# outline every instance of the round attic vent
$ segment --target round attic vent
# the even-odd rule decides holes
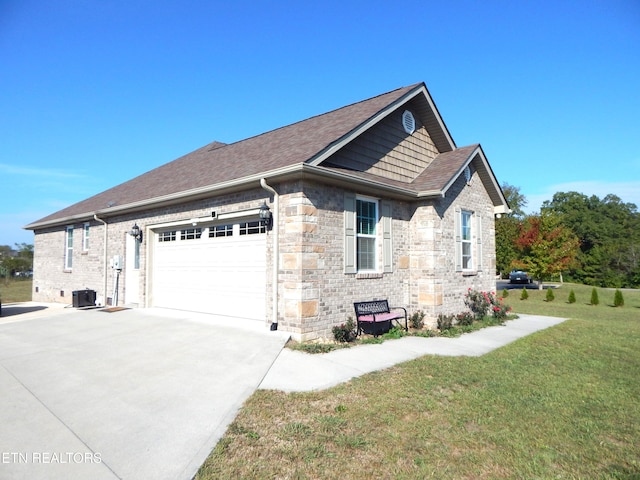
[[[406,109],[402,115],[402,122],[404,129],[406,133],[411,134],[415,131],[415,121],[414,117],[410,111],[407,110]]]

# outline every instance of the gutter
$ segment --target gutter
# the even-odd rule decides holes
[[[106,306],[107,294],[106,296],[107,288],[107,250],[108,230],[107,232],[108,225],[106,221],[98,217],[97,214],[94,214],[93,217],[96,221],[102,222],[104,226],[103,243],[103,263],[104,273],[103,296],[103,306]]]
[[[72,223],[85,220],[94,214],[110,216],[144,210],[150,208],[156,208],[185,201],[197,200],[199,198],[205,198],[214,194],[220,194],[226,190],[233,190],[243,186],[247,187],[257,180],[262,184],[267,174],[271,179],[282,178],[304,174],[313,175],[341,181],[351,186],[358,185],[370,188],[374,187],[377,192],[384,192],[393,196],[414,199],[429,197],[443,197],[445,190],[433,190],[418,192],[409,188],[404,188],[362,178],[342,172],[334,172],[324,168],[307,163],[299,163],[263,173],[208,186],[138,201],[94,211],[77,214],[46,221],[38,221],[27,225],[23,228],[30,230]]]
[[[270,329],[273,330],[277,330],[278,324],[278,283],[279,261],[279,196],[275,189],[268,185],[265,178],[261,178],[260,183],[261,187],[274,195],[273,230],[273,244],[272,267],[272,321]]]

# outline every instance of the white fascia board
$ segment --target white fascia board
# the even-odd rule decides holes
[[[455,173],[449,181],[443,188],[443,195],[447,192],[463,172],[465,168],[469,165],[477,154],[481,151],[479,146],[474,149],[465,161],[461,166]],[[486,159],[483,159],[483,161],[486,165]],[[480,156],[483,158],[483,155]]]
[[[446,133],[448,138],[450,138],[449,134],[437,112],[429,95],[424,84],[413,91],[409,92],[384,108],[371,118],[361,124],[353,130],[345,135],[311,158],[306,164],[316,166],[322,162],[355,138],[359,136],[363,133],[382,120],[394,111],[411,100],[421,93],[423,93],[429,104],[438,117],[440,123]]]
[[[480,145],[477,146],[471,153],[466,160],[445,186],[442,191],[444,195],[455,182],[463,172],[466,167],[478,156],[484,169],[487,173],[491,181],[491,186],[500,198],[501,203],[493,208],[506,208],[507,202],[498,183],[496,178]],[[498,213],[507,213],[505,212],[495,212]]]
[[[407,103],[420,94],[423,94],[431,110],[436,117],[441,130],[445,135],[452,150],[457,148],[425,85],[423,84],[413,91],[406,94],[380,111],[374,116],[350,132],[310,159],[307,164],[316,166],[332,155],[348,143],[366,131],[403,105]]]
[[[55,219],[51,221],[31,223],[22,228],[32,230],[47,227],[75,223],[89,219],[92,219],[94,215],[105,217],[112,217],[121,214],[128,213],[135,210],[139,211],[152,208],[156,208],[169,203],[175,203],[181,200],[188,201],[210,194],[214,194],[219,191],[245,186],[255,182],[259,186],[260,179],[266,177],[275,177],[292,173],[302,168],[302,164],[297,164],[266,173],[262,173],[213,185],[198,188],[153,198],[84,213]]]

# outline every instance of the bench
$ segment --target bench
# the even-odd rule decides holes
[[[408,331],[407,312],[404,307],[389,307],[388,300],[373,300],[375,301],[356,302],[354,303],[357,325],[357,331],[356,336],[362,333],[369,334],[376,336],[386,333],[391,329],[391,323],[394,322],[406,331]],[[401,310],[404,312],[393,312],[390,310]],[[404,325],[402,325],[401,319],[404,319]]]

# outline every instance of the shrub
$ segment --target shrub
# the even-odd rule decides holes
[[[476,319],[481,319],[486,316],[488,311],[491,304],[491,300],[489,296],[486,292],[483,292],[469,288],[464,300],[465,304],[473,313]]]
[[[573,289],[571,289],[569,295],[568,299],[568,303],[572,304],[576,302],[576,298],[575,293]]]
[[[416,329],[422,329],[424,325],[424,320],[425,314],[423,311],[419,310],[410,315],[409,322],[411,328]]]
[[[509,292],[505,287],[502,291],[502,297],[504,298],[508,297],[509,293]]]
[[[456,320],[458,325],[465,326],[471,325],[474,321],[474,317],[472,313],[468,312],[463,312],[457,315],[456,316]]]
[[[503,303],[503,297],[499,298],[493,293],[478,291],[470,288],[465,297],[465,303],[470,309],[474,316],[475,320],[482,320],[491,310],[492,317],[500,319],[505,319],[511,308]]]
[[[590,304],[594,306],[598,305],[599,304],[599,300],[597,291],[595,287],[592,290]]]
[[[616,307],[620,307],[624,306],[624,299],[622,293],[619,289],[616,289],[614,297],[614,306]]]
[[[555,296],[552,288],[548,288],[546,292],[546,294],[545,301],[550,302],[552,302],[555,298]]]
[[[337,342],[351,342],[355,340],[357,336],[356,328],[354,320],[350,316],[346,322],[338,326],[333,326],[332,331],[334,338]]]
[[[437,318],[437,326],[440,331],[448,330],[452,328],[454,324],[454,315],[439,314]]]
[[[494,302],[492,302],[492,313],[494,318],[501,320],[505,319],[510,311],[511,311],[511,307],[503,303],[502,298],[498,299],[494,299]]]
[[[529,295],[527,290],[525,286],[522,290],[520,298],[520,300],[525,300],[529,298]]]

